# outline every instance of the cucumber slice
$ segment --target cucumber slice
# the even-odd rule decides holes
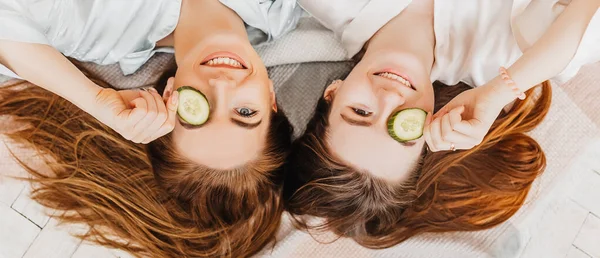
[[[204,94],[192,87],[188,86],[183,86],[177,89],[179,93],[179,102],[177,111],[180,118],[191,125],[202,125],[207,121],[209,117],[210,109],[209,104]]]
[[[392,138],[399,142],[406,142],[421,138],[422,137],[426,118],[427,116],[427,112],[421,109],[417,108],[410,108],[408,109],[400,110],[390,117],[388,121],[388,132]]]

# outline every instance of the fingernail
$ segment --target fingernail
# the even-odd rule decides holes
[[[158,93],[156,89],[152,87],[150,87],[149,90],[155,93]]]

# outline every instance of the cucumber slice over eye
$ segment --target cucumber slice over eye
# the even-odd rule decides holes
[[[204,94],[192,87],[188,86],[183,86],[177,89],[179,93],[179,102],[177,112],[180,118],[191,125],[202,125],[207,121],[209,117],[210,109],[209,104]]]
[[[390,117],[388,121],[388,132],[390,136],[399,142],[406,142],[418,139],[422,137],[424,129],[425,121],[427,116],[427,112],[421,109],[417,108],[410,108],[408,109],[400,110]]]

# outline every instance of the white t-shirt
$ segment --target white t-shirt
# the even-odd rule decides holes
[[[173,32],[178,22],[182,0],[0,0],[0,39],[49,45],[55,48],[65,55],[81,61],[92,62],[103,65],[118,63],[125,75],[135,73],[155,52],[173,52],[173,48],[156,48],[156,42]],[[257,29],[263,33],[261,39],[268,40],[279,37],[294,28],[303,11],[294,0],[221,0],[221,2],[236,12],[253,29],[249,29],[250,35],[257,36]],[[0,74],[19,78],[4,66],[0,65]],[[252,42],[259,43],[260,39]]]
[[[431,76],[432,81],[438,80],[448,85],[453,85],[461,81],[473,86],[483,85],[497,75],[499,66],[508,67],[518,59],[523,53],[517,44],[515,37],[520,37],[524,49],[535,43],[564,9],[570,1],[560,0],[434,0],[434,28],[436,41],[435,60]],[[299,0],[300,5],[326,27],[334,31],[346,50],[349,58],[359,52],[367,41],[382,27],[410,4],[412,0]],[[563,72],[552,79],[560,83],[565,82],[574,76],[584,64],[600,61],[600,11],[595,14],[588,27],[576,54],[571,62]]]

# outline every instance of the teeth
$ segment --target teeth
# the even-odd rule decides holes
[[[376,74],[379,76],[390,79],[398,81],[403,84],[409,87],[412,87],[411,83],[403,78],[395,74],[387,72],[383,72],[385,73]]]
[[[233,59],[225,57],[219,57],[209,60],[210,61],[206,62],[206,65],[211,66],[222,65],[226,65],[237,68],[243,68],[243,65],[239,62]]]

